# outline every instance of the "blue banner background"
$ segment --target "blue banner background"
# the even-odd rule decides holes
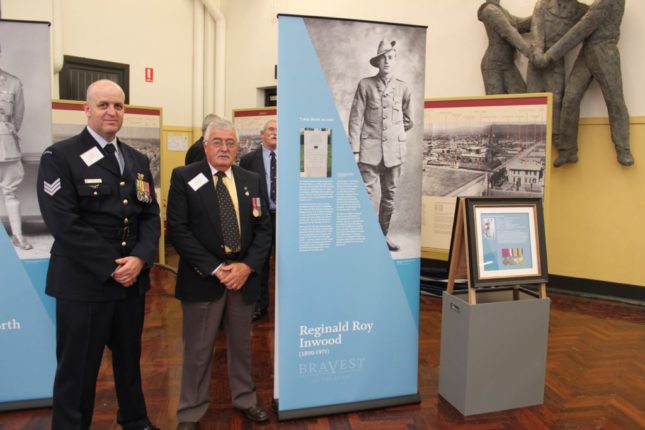
[[[285,411],[417,394],[419,283],[420,258],[392,259],[351,150],[347,136],[302,17],[279,16],[279,77],[280,87],[278,115],[280,141],[278,171],[278,252],[277,259],[276,394],[280,411]],[[300,173],[300,133],[305,128],[330,128],[332,137],[332,178],[302,177]],[[337,246],[333,229],[337,224],[338,187],[340,183],[355,186],[364,239],[359,242]],[[322,235],[331,226],[331,241],[314,250],[306,246],[307,238],[303,238],[303,218],[312,212],[318,217],[321,211],[330,210],[329,220],[320,224]],[[316,337],[315,330],[330,331]]]
[[[0,227],[0,272],[3,278],[0,290],[0,328],[0,373],[0,403],[50,398],[52,394],[53,379],[56,365],[55,354],[55,325],[54,320],[55,300],[45,295],[44,288],[49,259],[27,260],[19,259],[4,228]]]

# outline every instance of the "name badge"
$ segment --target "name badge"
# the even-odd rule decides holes
[[[189,181],[188,184],[194,191],[196,191],[201,188],[204,184],[208,183],[209,181],[203,173],[199,173],[199,174]]]
[[[105,157],[97,147],[94,147],[80,155],[81,158],[85,163],[88,167],[94,164],[98,161]]]
[[[102,183],[102,179],[101,178],[97,178],[95,179],[84,179],[84,183],[87,185],[91,185],[100,184]]]

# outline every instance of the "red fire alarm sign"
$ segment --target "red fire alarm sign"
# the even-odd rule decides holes
[[[145,70],[145,82],[153,82],[154,78],[154,69],[150,67],[146,67]]]

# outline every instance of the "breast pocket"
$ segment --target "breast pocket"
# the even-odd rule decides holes
[[[77,194],[79,198],[79,204],[82,210],[96,210],[100,208],[112,194],[113,192],[110,186],[106,184],[86,185],[88,184],[79,184],[77,187]]]

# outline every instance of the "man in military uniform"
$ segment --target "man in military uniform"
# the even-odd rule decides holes
[[[406,132],[413,127],[410,105],[410,91],[405,83],[393,76],[393,70],[396,60],[396,42],[383,40],[378,46],[377,55],[370,59],[370,64],[380,70],[377,75],[360,80],[351,108],[349,122],[349,140],[368,193],[374,204],[378,206],[379,223],[390,251],[398,251],[400,247],[387,237],[394,208],[395,195],[406,150]],[[376,186],[380,183],[380,201],[375,201]]]
[[[159,208],[155,198],[153,179],[146,156],[117,139],[116,134],[123,124],[125,96],[122,89],[112,81],[100,80],[89,85],[84,109],[88,119],[86,127],[80,134],[46,148],[41,158],[37,182],[38,199],[44,220],[54,238],[47,277],[46,293],[56,298],[57,369],[54,383],[52,429],[89,429],[91,425],[97,377],[105,345],[111,349],[118,406],[117,421],[126,430],[155,429],[148,419],[142,390],[139,364],[146,292],[150,288],[149,271],[156,257],[160,230]]]
[[[12,241],[15,246],[25,250],[32,249],[32,245],[22,236],[22,224],[20,210],[20,203],[16,197],[16,191],[24,176],[24,169],[22,164],[18,133],[22,124],[24,113],[24,101],[21,80],[5,71],[0,69],[0,190],[2,194],[12,234]]]

